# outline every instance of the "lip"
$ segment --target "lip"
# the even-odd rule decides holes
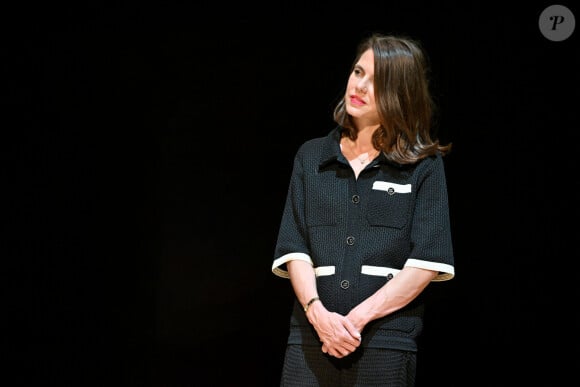
[[[357,106],[361,106],[365,105],[365,103],[362,99],[355,95],[351,95],[350,97],[350,101],[351,105]]]

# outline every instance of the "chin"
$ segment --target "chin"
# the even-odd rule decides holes
[[[361,107],[355,107],[351,105],[347,104],[346,107],[346,112],[350,115],[354,117],[358,117],[362,116],[364,112],[362,110],[361,112]]]

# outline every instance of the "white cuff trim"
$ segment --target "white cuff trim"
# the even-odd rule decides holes
[[[276,275],[283,278],[289,278],[289,274],[288,274],[287,270],[282,269],[281,266],[283,266],[288,262],[292,260],[301,260],[309,263],[313,266],[313,263],[309,255],[304,253],[289,253],[278,258],[273,261],[272,272]]]
[[[405,262],[405,267],[415,267],[430,270],[437,271],[438,274],[432,281],[436,282],[441,281],[445,281],[454,278],[455,274],[454,270],[454,266],[447,264],[427,261],[415,259],[408,259],[406,263]]]

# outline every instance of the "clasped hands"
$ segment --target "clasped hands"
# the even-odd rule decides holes
[[[337,358],[342,358],[354,352],[360,346],[362,338],[360,333],[362,329],[358,329],[347,317],[335,312],[330,312],[324,308],[320,308],[309,317],[310,321],[313,325],[322,343],[322,352],[326,353]]]

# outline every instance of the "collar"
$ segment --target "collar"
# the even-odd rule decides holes
[[[329,165],[336,162],[346,165],[349,165],[348,160],[347,161],[340,149],[340,141],[342,133],[345,129],[340,125],[336,127],[326,136],[322,150],[320,159],[319,170],[324,168]],[[377,156],[379,157],[372,162],[377,165],[386,164],[400,168],[405,166],[387,159],[383,151]]]
[[[341,133],[343,132],[344,128],[340,126],[337,126],[326,136],[323,147],[321,153],[319,168],[320,169],[324,168],[332,163],[337,162],[348,165],[348,162],[342,153],[340,149],[340,145]]]

